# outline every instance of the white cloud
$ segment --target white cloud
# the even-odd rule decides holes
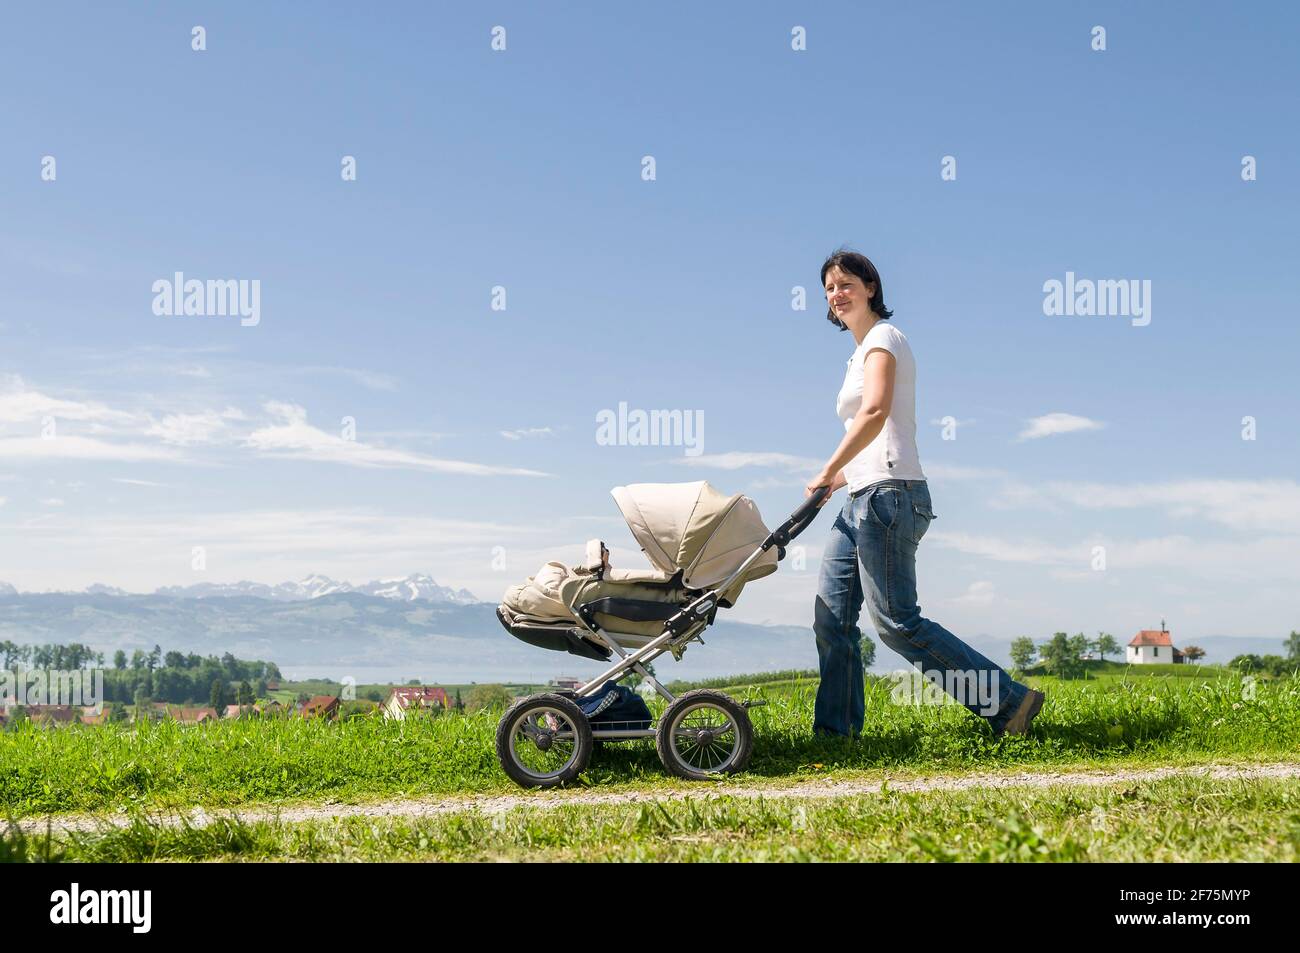
[[[672,462],[683,465],[708,467],[731,470],[754,466],[791,470],[808,471],[810,476],[824,464],[824,460],[797,456],[778,452],[741,452],[737,451],[719,454],[704,454],[692,457],[675,458]]]
[[[491,465],[433,457],[401,450],[383,448],[336,436],[309,424],[306,410],[299,405],[273,400],[265,405],[266,412],[281,419],[280,423],[256,429],[247,437],[246,445],[259,452],[270,455],[343,464],[366,468],[390,468],[473,475],[549,476],[544,472],[521,468]]]
[[[1106,424],[1084,417],[1060,412],[1048,414],[1028,420],[1025,428],[1017,438],[1022,441],[1066,433],[1102,429]]]
[[[974,606],[987,606],[992,604],[996,598],[996,588],[993,582],[986,580],[980,580],[971,583],[963,594],[948,600],[951,604]]]
[[[1183,535],[1142,538],[1117,538],[1097,536],[1066,543],[1055,541],[1008,539],[996,536],[931,531],[925,539],[938,547],[1006,563],[1037,565],[1071,572],[1070,578],[1080,578],[1088,571],[1096,578],[1132,571],[1189,573],[1214,583],[1230,578],[1262,583],[1292,581],[1300,583],[1300,562],[1293,557],[1300,548],[1300,536],[1280,536],[1240,540],[1198,539]],[[1090,570],[1096,546],[1105,547],[1105,570]],[[1048,573],[1062,579],[1060,573]]]
[[[336,374],[346,377],[363,386],[373,390],[393,392],[398,389],[398,382],[396,378],[388,374],[361,369],[336,366],[307,365],[299,367],[293,366],[278,369],[282,372],[306,374]]]
[[[552,427],[541,427],[539,428],[528,428],[512,430],[506,430],[500,431],[501,436],[511,440],[518,440],[529,437],[550,436],[554,434]]]
[[[130,443],[114,443],[95,438],[70,435],[61,435],[50,439],[35,437],[0,439],[0,458],[18,462],[37,460],[80,460],[142,462],[153,461],[171,461],[183,459],[178,452],[169,448]]]
[[[31,519],[0,527],[0,565],[7,566],[3,580],[27,589],[78,588],[103,580],[134,591],[151,591],[161,585],[245,579],[273,583],[319,571],[340,578],[375,578],[404,575],[416,567],[427,567],[442,584],[477,572],[478,578],[493,580],[493,590],[482,595],[491,599],[536,570],[545,558],[516,559],[527,541],[535,551],[550,553],[553,547],[538,545],[540,537],[554,537],[553,523],[532,520],[519,524],[379,512],[372,508],[322,509],[289,508],[197,513],[184,509],[153,510],[138,516],[105,510],[77,514],[55,509]],[[494,547],[506,547],[511,559],[510,573],[491,572]],[[190,570],[191,548],[203,545],[207,554],[206,572]]]
[[[1293,480],[1198,479],[1190,480],[1119,483],[1056,481],[1037,486],[1015,482],[1004,485],[991,504],[1001,509],[1036,507],[1059,511],[1067,505],[1086,510],[1160,509],[1172,518],[1213,522],[1228,528],[1251,533],[1300,533],[1300,484]]]
[[[1091,554],[1090,546],[1095,544],[1066,546],[1034,540],[1012,540],[990,535],[979,535],[931,530],[925,540],[941,547],[1002,562],[1059,565],[1086,565]]]
[[[972,481],[1002,479],[1007,477],[1006,471],[1000,469],[941,464],[924,463],[923,468],[927,478],[943,481]]]
[[[113,478],[113,482],[131,485],[162,488],[171,486],[170,484],[131,478]]]
[[[90,421],[101,423],[130,424],[139,421],[138,415],[113,409],[97,401],[70,400],[53,397],[31,389],[16,375],[0,375],[0,424],[8,423],[13,424],[39,421],[48,416],[65,420]]]
[[[243,412],[232,406],[222,411],[207,411],[195,414],[179,413],[165,415],[161,421],[152,421],[145,434],[157,437],[167,443],[184,446],[199,443],[210,443],[229,432],[229,422],[247,419]]]

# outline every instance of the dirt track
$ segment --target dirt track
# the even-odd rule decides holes
[[[391,817],[414,818],[469,811],[493,815],[519,808],[547,809],[568,804],[616,805],[661,800],[706,799],[720,796],[778,798],[830,798],[881,793],[882,780],[827,779],[784,785],[736,785],[723,783],[695,785],[687,789],[640,791],[605,791],[589,788],[546,792],[392,800],[358,804],[330,803],[276,807],[225,808],[210,812],[199,806],[180,812],[149,814],[159,822],[179,824],[183,816],[196,827],[226,816],[247,822],[279,820],[286,823],[360,817]],[[886,780],[890,792],[956,791],[1018,787],[1090,786],[1151,781],[1178,776],[1217,779],[1275,779],[1300,777],[1300,762],[1257,765],[1219,765],[1107,771],[1006,773]],[[48,821],[53,831],[92,831],[105,826],[122,826],[129,821],[124,813],[97,815],[62,815],[24,818],[17,826],[30,834],[44,831]]]

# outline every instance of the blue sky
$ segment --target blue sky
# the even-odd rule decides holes
[[[577,559],[588,536],[606,537],[619,565],[643,564],[607,492],[620,483],[703,479],[753,496],[771,524],[792,508],[843,432],[833,404],[853,342],[824,321],[818,266],[841,243],[871,255],[919,364],[919,448],[939,517],[921,548],[921,606],[956,633],[1047,636],[1057,628],[1128,636],[1165,618],[1179,643],[1210,634],[1266,636],[1300,628],[1300,502],[1294,284],[1298,202],[1294,10],[1245,15],[1224,4],[757,4],[389,5],[376,9],[222,3],[158,7],[63,4],[5,8],[0,68],[0,580],[34,591],[108,583],[139,591],[203,580],[276,582],[318,571],[354,581],[421,571],[492,600],[548,559]],[[154,315],[152,283],[180,271],[190,278],[259,280],[261,319]],[[1043,283],[1078,277],[1151,281],[1151,321],[1043,314]],[[703,449],[599,445],[595,415],[619,405],[702,414]],[[805,563],[749,588],[735,618],[807,624],[826,517],[806,534]],[[1023,440],[1035,424],[1076,418],[1082,428]],[[1242,181],[1244,155],[1257,158],[1258,180]],[[206,28],[207,50],[190,49],[193,25]],[[356,419],[356,441],[339,440],[342,418]],[[942,157],[956,157],[957,179],[940,179]],[[1106,27],[1106,51],[1091,50],[1093,26]],[[506,51],[489,47],[495,25],[506,27]],[[344,155],[356,157],[356,181],[340,177]],[[807,50],[791,50],[793,27],[806,28]],[[807,310],[791,309],[794,287],[807,288]],[[56,180],[41,180],[43,156],[55,157]],[[206,570],[191,569],[193,547],[205,547]],[[1256,440],[1241,439],[1244,416],[1256,419]],[[654,156],[656,179],[642,179],[642,156]],[[958,420],[955,441],[934,421]]]

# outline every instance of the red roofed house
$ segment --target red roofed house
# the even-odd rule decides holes
[[[216,708],[204,706],[200,707],[170,705],[165,707],[165,716],[183,724],[199,724],[218,721],[220,716]]]
[[[1129,643],[1126,650],[1126,659],[1129,664],[1180,663],[1186,662],[1183,653],[1173,645],[1171,637],[1162,620],[1162,630],[1141,630]]]
[[[444,688],[433,686],[401,686],[393,688],[383,706],[384,717],[388,719],[403,720],[407,712],[412,706],[425,708],[442,709],[449,707],[449,700]]]
[[[324,695],[316,695],[304,704],[300,713],[302,717],[315,717],[334,718],[338,712],[340,700],[338,696]]]
[[[38,704],[34,705],[24,706],[24,711],[31,722],[44,726],[75,723],[80,712],[74,710],[73,706],[67,705],[58,705]]]

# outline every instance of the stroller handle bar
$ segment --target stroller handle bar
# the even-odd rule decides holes
[[[817,488],[793,514],[775,530],[770,535],[763,549],[765,550],[772,545],[783,547],[796,537],[814,521],[823,500],[832,492],[828,486],[822,486]]]

